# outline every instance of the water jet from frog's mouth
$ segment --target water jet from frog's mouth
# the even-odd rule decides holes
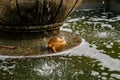
[[[49,34],[41,36],[42,35],[38,35],[41,33],[36,33],[32,34],[34,33],[30,34],[32,33],[23,34],[19,35],[20,34],[10,34],[6,33],[8,34],[4,33],[0,34],[0,42],[1,46],[0,49],[0,53],[1,57],[10,58],[17,58],[32,57],[36,57],[51,56],[65,54],[72,50],[72,48],[78,46],[82,41],[81,36],[77,34],[76,34],[66,31],[59,30],[61,31],[56,35],[49,35]],[[51,37],[60,37],[60,38],[64,37],[65,41],[66,39],[67,45],[60,51],[56,52],[56,53],[51,50],[47,48],[48,42]],[[8,46],[8,47],[8,48],[4,47],[2,46]],[[13,47],[15,48],[11,48],[12,47]],[[10,49],[9,47],[10,45],[10,47]],[[18,36],[20,37],[17,37]]]

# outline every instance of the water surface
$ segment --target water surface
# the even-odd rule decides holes
[[[69,17],[65,23],[61,28],[62,30],[69,31],[73,33],[81,35],[83,39],[83,42],[79,46],[68,53],[64,55],[53,56],[36,58],[21,58],[17,59],[5,58],[0,57],[0,79],[3,80],[119,80],[120,78],[120,29],[120,14],[112,11],[102,12],[104,11],[92,11],[85,10],[83,11],[76,11],[73,15]]]

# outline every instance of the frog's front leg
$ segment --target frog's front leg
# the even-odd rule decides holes
[[[57,52],[54,46],[53,45],[52,50],[55,52]]]

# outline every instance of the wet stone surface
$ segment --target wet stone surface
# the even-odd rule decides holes
[[[54,37],[58,37],[62,38],[64,37],[67,42],[67,45],[63,48],[64,49],[60,51],[63,51],[69,49],[78,45],[81,43],[81,39],[80,35],[74,34],[69,32],[63,31],[59,31],[61,32],[56,35],[49,33],[45,36],[46,35],[42,35],[39,33],[34,33],[18,34],[16,33],[12,34],[14,33],[9,34],[11,33],[7,34],[9,33],[5,34],[1,33],[0,36],[0,55],[15,56],[27,56],[27,55],[29,56],[32,55],[30,56],[35,55],[48,54],[55,53],[52,50],[48,49],[48,42],[50,38]]]
[[[58,27],[56,28],[60,27],[69,15],[74,12],[81,2],[83,0],[63,0],[65,1],[61,0],[10,0],[4,1],[6,0],[1,0],[0,3],[0,30],[17,32],[40,32],[41,30],[54,28]]]

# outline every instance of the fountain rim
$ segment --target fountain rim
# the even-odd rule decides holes
[[[81,35],[70,31],[67,31],[61,28],[59,34],[52,37],[60,37],[60,35],[62,35],[66,33],[66,34],[67,35],[63,36],[67,38],[68,35],[69,37],[68,39],[72,39],[73,40],[68,40],[68,44],[70,44],[66,46],[65,49],[62,50],[54,53],[55,52],[45,53],[39,54],[25,55],[24,54],[20,55],[12,55],[4,54],[0,54],[0,59],[5,58],[14,58],[12,59],[17,58],[37,58],[42,57],[55,56],[59,56],[63,55],[61,56],[68,55],[69,55],[71,51],[82,45],[82,44],[84,41],[84,40]],[[72,46],[71,43],[71,42],[74,42]],[[71,36],[69,36],[70,34]],[[73,38],[70,38],[71,37]]]
[[[33,55],[25,56],[21,55],[20,57],[20,55],[16,56],[12,56],[4,55],[0,55],[0,60],[3,59],[17,59],[30,58],[38,58],[47,57],[60,56],[66,56],[70,54],[70,52],[74,50],[75,49],[79,48],[79,47],[83,45],[81,44],[83,44],[85,40],[82,38],[81,39],[81,43],[79,43],[79,44],[75,46],[70,48],[63,51],[58,52],[54,53],[47,54],[37,55]]]

